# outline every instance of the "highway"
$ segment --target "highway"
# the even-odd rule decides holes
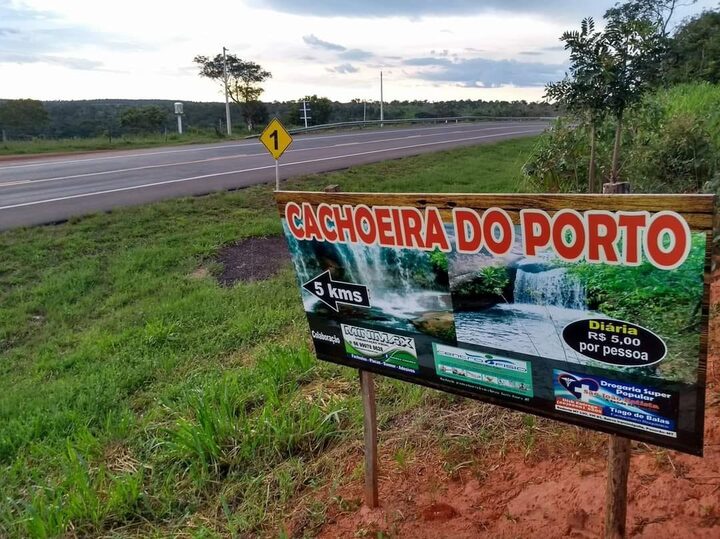
[[[275,182],[274,161],[259,141],[250,141],[168,147],[139,150],[0,160],[0,230],[17,227],[62,221],[75,216],[176,197],[205,194],[216,191],[241,188],[256,184]],[[329,134],[296,136],[292,145],[280,160],[280,179],[305,174],[323,172],[412,155],[538,134],[548,127],[548,122],[529,120],[398,128],[387,126],[382,129]]]

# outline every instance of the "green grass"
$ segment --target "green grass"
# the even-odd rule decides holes
[[[283,512],[299,494],[330,485],[340,474],[328,472],[357,447],[362,425],[355,372],[313,360],[297,286],[289,267],[267,281],[221,288],[212,277],[214,253],[222,246],[242,238],[280,233],[280,223],[268,185],[239,191],[164,202],[75,219],[65,224],[0,233],[0,532],[0,536],[52,537],[60,535],[169,536],[182,532],[196,537],[274,534],[281,528]],[[409,191],[484,192],[517,190],[521,165],[534,144],[531,138],[378,164],[290,181],[286,188],[310,190],[335,182],[345,191]],[[378,389],[382,425],[388,429],[405,411],[438,402],[455,407],[457,398],[383,379]],[[305,507],[303,526],[308,533],[322,523],[323,507]],[[422,425],[422,437],[434,433],[435,426]]]
[[[242,129],[231,137],[219,137],[213,132],[192,132],[181,135],[174,133],[151,135],[140,135],[116,137],[100,137],[69,139],[36,139],[28,141],[12,141],[0,142],[0,156],[26,155],[56,153],[63,153],[106,150],[118,150],[155,147],[160,146],[208,143],[215,143],[232,140],[242,140],[248,133]]]
[[[708,133],[712,136],[715,146],[720,148],[720,86],[707,83],[687,83],[673,86],[659,91],[647,99],[651,102],[655,102],[665,111],[669,120],[683,116],[691,118],[698,122],[705,122]]]

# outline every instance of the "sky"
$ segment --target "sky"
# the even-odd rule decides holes
[[[314,94],[340,101],[353,99],[380,100],[379,73],[384,72],[384,100],[520,99],[541,100],[545,83],[561,78],[567,66],[567,55],[558,39],[564,30],[578,27],[582,17],[594,16],[598,21],[615,0],[359,0],[205,0],[186,4],[162,0],[124,0],[117,2],[78,0],[0,0],[0,98],[32,98],[41,100],[110,98],[215,101],[223,99],[219,84],[199,77],[193,59],[197,55],[213,56],[226,47],[240,58],[257,62],[273,74],[263,85],[262,101],[288,100]],[[717,5],[718,0],[699,0],[694,6],[681,8],[676,20]]]

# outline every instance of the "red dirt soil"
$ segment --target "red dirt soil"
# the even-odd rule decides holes
[[[419,455],[403,472],[389,454],[381,454],[380,509],[371,510],[364,505],[356,509],[363,498],[362,479],[352,481],[335,494],[345,500],[350,500],[352,509],[330,506],[319,537],[330,539],[349,537],[454,538],[533,538],[550,539],[564,536],[580,538],[602,537],[606,458],[603,452],[581,454],[568,447],[558,447],[534,456],[517,450],[482,461],[482,474],[463,470],[453,478],[443,471],[440,453]],[[717,315],[711,328],[704,459],[634,443],[628,491],[628,537],[649,539],[718,538],[720,534],[720,379],[720,328]],[[720,275],[714,275],[712,296],[714,302],[720,297]],[[359,456],[347,463],[348,474],[360,463]]]

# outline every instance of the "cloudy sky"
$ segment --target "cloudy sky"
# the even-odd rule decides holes
[[[318,94],[337,100],[379,99],[379,71],[385,72],[385,100],[424,99],[541,99],[544,83],[562,76],[567,58],[557,38],[567,28],[576,27],[585,15],[599,17],[615,0],[334,0],[207,0],[186,4],[162,0],[126,0],[110,2],[82,0],[0,0],[0,98],[73,99],[100,98],[158,98],[184,100],[220,100],[220,90],[209,80],[199,78],[192,58],[199,54],[211,56],[221,51],[223,45],[240,57],[258,62],[274,75],[264,86],[263,101],[294,99],[307,94]],[[679,18],[717,4],[717,0],[701,0],[691,8],[683,8]]]

